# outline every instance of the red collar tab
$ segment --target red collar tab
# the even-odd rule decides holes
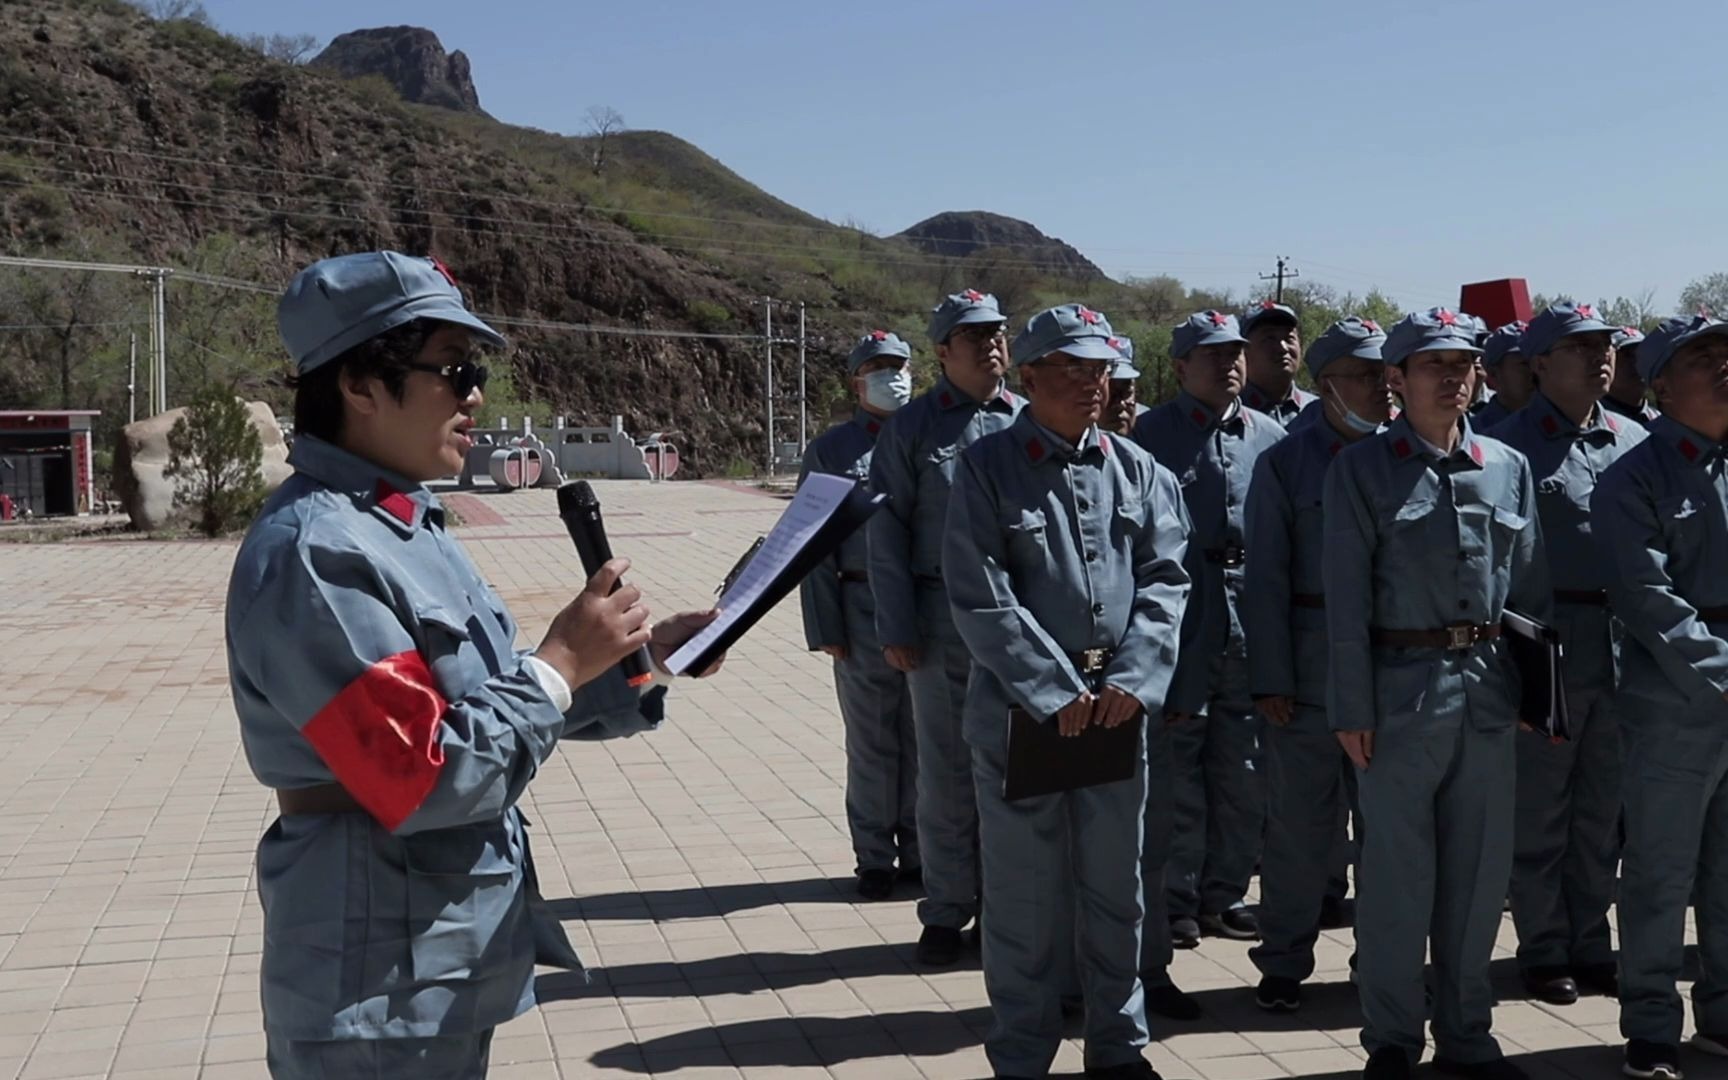
[[[1409,441],[1404,438],[1400,438],[1394,442],[1392,447],[1394,454],[1400,459],[1408,458],[1412,451]]]
[[[1558,421],[1551,415],[1543,416],[1541,423],[1542,430],[1549,435],[1553,435],[1557,433],[1559,429]]]
[[[1619,423],[1610,412],[1603,410],[1601,414],[1603,421],[1610,431],[1617,434],[1621,431]]]
[[[1102,453],[1107,457],[1111,452],[1111,445],[1109,436],[1101,430],[1096,431],[1097,445]]]
[[[1485,457],[1484,451],[1480,442],[1472,440],[1469,449],[1470,456],[1478,466],[1483,466]]]
[[[1689,438],[1682,438],[1676,447],[1689,462],[1696,462],[1699,458],[1701,454],[1701,450]]]
[[[1192,422],[1199,426],[1205,427],[1209,421],[1208,415],[1202,409],[1194,408],[1189,415]]]
[[[1031,436],[1025,444],[1026,453],[1031,461],[1037,462],[1043,459],[1047,452],[1042,440],[1036,436]]]
[[[945,391],[939,395],[938,400],[939,405],[944,408],[952,407],[954,400],[951,394]]]
[[[375,490],[375,499],[378,505],[404,525],[410,527],[413,523],[415,505],[412,499],[383,480],[379,480]]]
[[[1341,441],[1334,439],[1329,446],[1329,454],[1334,457],[1342,450],[1343,446]]]
[[[1016,399],[1011,391],[1004,387],[998,395],[1003,402],[1011,406],[1014,404]]]
[[[881,429],[881,423],[875,419],[870,419],[865,426],[868,433],[875,435],[879,433]]]

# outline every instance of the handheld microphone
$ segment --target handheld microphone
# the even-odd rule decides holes
[[[560,485],[557,492],[559,514],[571,536],[588,577],[592,577],[613,555],[606,534],[597,497],[587,481],[577,480]],[[652,681],[653,675],[648,652],[644,647],[623,658],[618,665],[630,687],[640,687]],[[614,593],[623,583],[621,579],[612,586]]]

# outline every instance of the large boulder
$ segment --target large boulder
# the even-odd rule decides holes
[[[176,421],[186,412],[182,407],[124,426],[113,459],[114,487],[135,530],[153,531],[164,527],[173,515],[175,483],[163,475],[169,460],[168,436]],[[274,490],[293,473],[287,462],[287,443],[271,409],[261,401],[247,404],[250,422],[259,434],[263,450],[262,467],[266,490]]]

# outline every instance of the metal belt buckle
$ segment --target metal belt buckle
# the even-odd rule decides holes
[[[1448,635],[1448,642],[1447,649],[1455,651],[1465,651],[1470,649],[1480,640],[1480,627],[1472,623],[1455,623],[1447,625],[1444,629]]]
[[[1102,670],[1106,663],[1107,657],[1107,650],[1101,648],[1085,649],[1080,655],[1082,666],[1082,673],[1092,673]]]
[[[1232,545],[1225,547],[1222,551],[1222,565],[1226,568],[1239,568],[1245,564],[1245,550],[1240,546]]]

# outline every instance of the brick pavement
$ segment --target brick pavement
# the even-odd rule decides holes
[[[910,962],[917,927],[910,895],[870,906],[851,902],[840,727],[825,662],[804,651],[795,602],[786,602],[735,651],[725,671],[708,683],[677,686],[671,723],[650,736],[603,744],[567,744],[528,791],[543,885],[596,974],[590,985],[556,971],[541,976],[542,1007],[499,1031],[492,1074],[499,1078],[976,1077],[988,1074],[978,1043],[988,1016],[977,968],[924,974]],[[250,878],[253,844],[274,815],[241,755],[227,691],[220,616],[233,543],[107,541],[0,546],[0,991],[0,1078],[112,1077],[220,1080],[264,1076],[257,989],[260,920]],[[1241,943],[1212,942],[1177,957],[1176,980],[1204,1001],[1207,1020],[1185,1028],[1156,1023],[1152,1057],[1165,1076],[1227,1080],[1328,1075],[1360,1069],[1346,931],[1324,936],[1317,979],[1299,1018],[1268,1017],[1251,1004],[1254,973]],[[634,577],[660,612],[703,605],[738,553],[774,520],[779,500],[715,485],[599,483],[615,547],[635,560]],[[580,569],[547,491],[457,495],[462,540],[530,633],[536,633],[579,583]],[[1518,999],[1507,922],[1500,938],[1498,1033],[1536,1076],[1610,1076],[1618,1071],[1616,1009],[1598,998],[1555,1010]],[[1079,1070],[1079,1045],[1068,1043],[1057,1068]],[[1691,1076],[1706,1076],[1712,1063],[1687,1054]]]

